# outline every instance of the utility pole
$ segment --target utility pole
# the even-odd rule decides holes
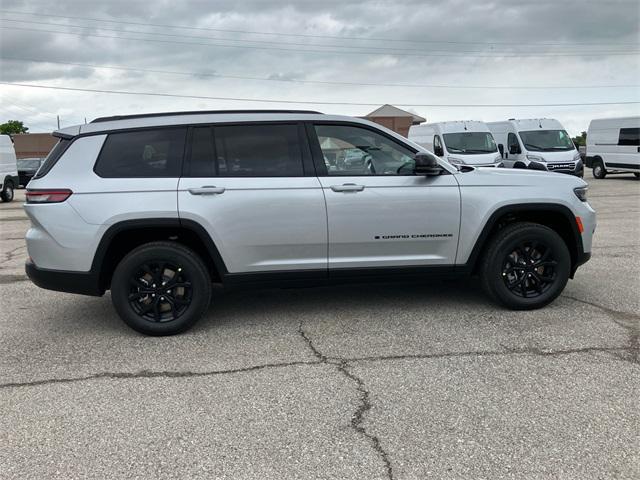
[[[60,118],[58,114],[57,117],[57,128],[60,129]]]

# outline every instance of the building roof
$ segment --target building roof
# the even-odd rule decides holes
[[[389,104],[385,104],[373,111],[366,115],[364,118],[396,117],[411,117],[414,124],[418,124],[426,121],[426,119],[407,111],[401,109]]]

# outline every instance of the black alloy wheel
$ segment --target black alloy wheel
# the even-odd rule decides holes
[[[522,241],[504,259],[502,270],[502,274],[505,285],[513,294],[525,298],[534,298],[543,294],[552,286],[556,279],[555,267],[558,263],[553,254],[551,247],[540,242],[532,242]]]
[[[156,241],[139,246],[127,254],[117,265],[111,280],[111,296],[114,307],[124,322],[136,331],[149,335],[171,335],[183,332],[188,329],[207,313],[212,293],[211,275],[201,257],[187,247],[176,242]]]
[[[164,322],[176,320],[187,310],[192,298],[192,285],[188,275],[179,265],[157,260],[144,263],[136,269],[130,279],[129,304],[134,311],[142,318],[151,322]]]

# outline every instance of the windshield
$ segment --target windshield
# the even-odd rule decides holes
[[[467,154],[475,154],[492,153],[497,151],[496,145],[492,136],[489,132],[462,132],[460,133],[451,133],[443,135],[445,144],[448,151],[452,153]]]
[[[40,159],[26,159],[22,160],[18,160],[18,166],[22,168],[34,169],[38,169],[40,166]]]
[[[575,146],[566,131],[562,130],[537,130],[533,131],[524,131],[518,132],[526,149],[530,151],[567,151],[575,149]]]

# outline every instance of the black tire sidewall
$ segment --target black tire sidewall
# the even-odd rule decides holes
[[[5,202],[11,202],[14,198],[14,191],[13,184],[9,182],[7,182],[4,186],[2,192],[2,200]]]
[[[148,245],[136,249],[131,252],[118,264],[113,275],[111,285],[111,296],[113,304],[118,314],[126,324],[142,334],[161,336],[180,333],[191,327],[206,311],[210,303],[211,291],[211,281],[202,261],[192,252],[184,248],[173,247],[169,245],[156,246]],[[129,304],[129,280],[141,264],[156,260],[175,262],[185,270],[192,284],[192,300],[186,311],[176,319],[166,322],[151,322],[140,317]]]
[[[593,170],[592,170],[594,178],[599,179],[604,179],[607,173],[603,162],[598,159],[594,161]],[[598,175],[597,173],[599,168],[600,172]]]
[[[495,249],[489,263],[486,275],[492,291],[496,298],[509,308],[523,310],[540,308],[553,301],[563,290],[569,278],[571,267],[571,258],[567,246],[560,236],[553,231],[543,226],[537,227],[533,226],[516,231],[502,239]],[[531,298],[525,298],[518,296],[509,290],[503,281],[502,269],[505,258],[522,241],[537,241],[551,248],[554,258],[558,263],[556,267],[556,278],[552,286],[540,296]]]

